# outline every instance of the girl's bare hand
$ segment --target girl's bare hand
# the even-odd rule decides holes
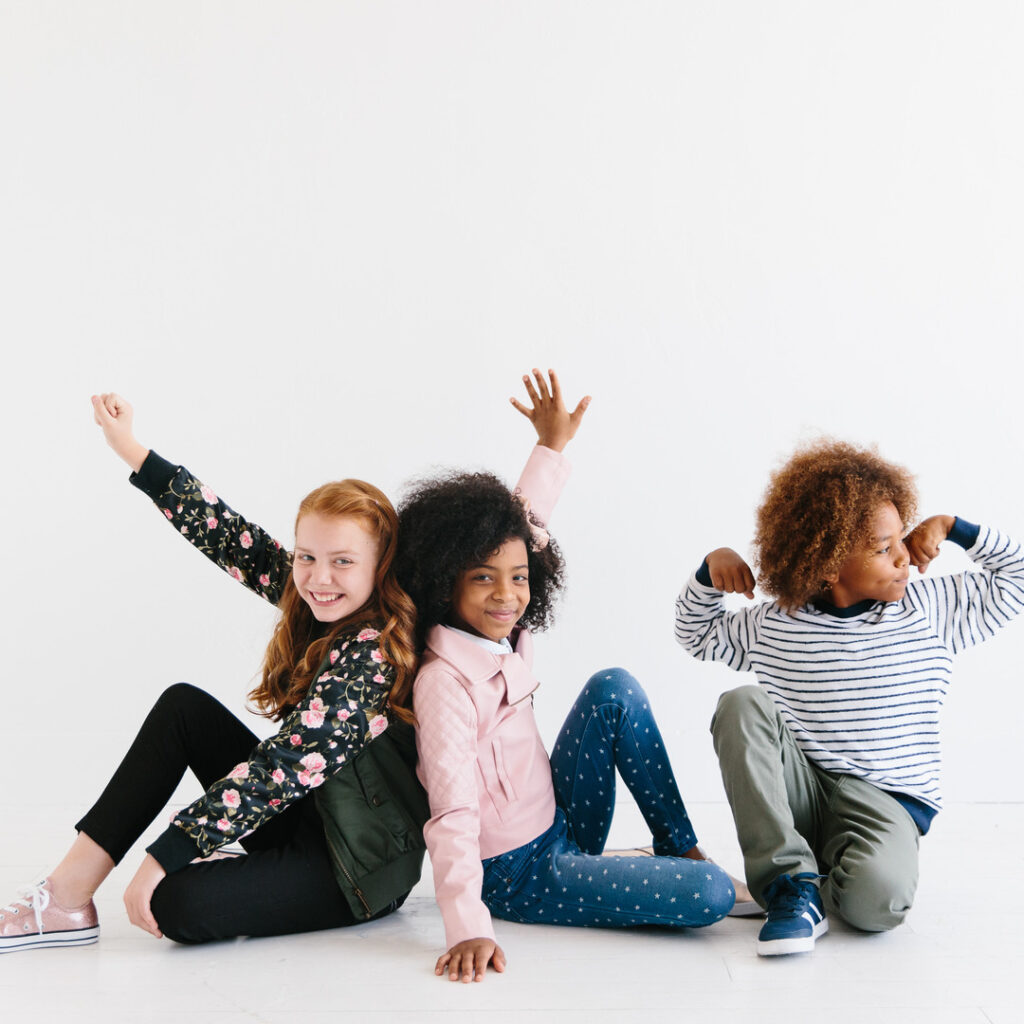
[[[115,393],[104,393],[91,396],[94,413],[94,420],[102,429],[107,443],[131,468],[134,472],[138,472],[149,453],[149,449],[140,444],[133,435],[133,409],[125,399]]]
[[[514,407],[531,421],[537,433],[539,444],[560,452],[575,435],[585,412],[591,401],[591,396],[584,396],[570,414],[564,403],[558,379],[554,370],[549,370],[550,385],[539,370],[535,367],[532,372],[537,384],[528,375],[524,375],[523,380],[532,407],[528,407],[513,397],[509,400]]]
[[[439,958],[435,966],[435,974],[441,976],[447,971],[450,982],[460,980],[464,983],[483,981],[489,963],[499,973],[505,971],[506,961],[504,952],[493,940],[482,938],[461,941]]]
[[[124,901],[130,922],[158,938],[162,938],[162,933],[151,909],[151,900],[155,888],[166,875],[166,871],[152,855],[147,854],[124,894]]]

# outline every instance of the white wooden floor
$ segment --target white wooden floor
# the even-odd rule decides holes
[[[649,931],[621,933],[498,923],[499,939],[509,956],[508,972],[467,987],[434,977],[431,969],[444,938],[428,882],[422,883],[400,913],[378,923],[334,932],[186,948],[153,939],[128,925],[119,898],[139,858],[133,852],[99,895],[103,939],[93,947],[0,955],[0,1022],[37,1021],[226,1024],[327,1024],[350,1018],[375,1022],[664,1021],[861,1024],[1021,1024],[1024,1012],[1024,804],[954,804],[946,809],[922,844],[922,878],[916,906],[904,927],[877,937],[855,933],[836,921],[811,955],[765,960],[753,952],[758,920],[728,920],[709,929],[680,935]],[[75,809],[45,807],[26,817],[23,809],[0,805],[0,816],[6,823],[19,817],[30,829],[17,844],[7,828],[0,840],[0,901],[6,902],[17,885],[45,869],[66,840]],[[705,847],[734,872],[739,863],[727,807],[717,804],[690,806]],[[621,846],[642,841],[643,832],[628,805],[621,808],[612,840]]]

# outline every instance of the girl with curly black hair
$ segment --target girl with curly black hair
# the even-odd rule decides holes
[[[564,580],[562,555],[543,527],[569,471],[561,452],[577,430],[590,398],[568,413],[553,371],[548,384],[538,370],[524,380],[532,407],[511,401],[534,425],[539,439],[514,492],[489,473],[454,473],[419,482],[400,505],[398,579],[417,605],[423,660],[413,688],[420,776],[428,793],[431,817],[424,829],[449,948],[436,962],[435,972],[453,980],[483,980],[488,964],[504,971],[505,955],[495,941],[491,915],[520,922],[612,927],[643,925],[695,928],[721,919],[734,904],[734,887],[724,871],[702,858],[644,689],[625,670],[613,668],[592,675],[572,708],[548,758],[533,715],[532,629],[546,629]],[[613,814],[616,768],[631,789],[653,834],[655,856],[601,858]]]
[[[947,515],[931,516],[906,533],[906,523],[916,515],[917,496],[912,476],[872,450],[825,438],[796,452],[772,477],[757,516],[755,547],[759,586],[774,600],[727,612],[721,597],[728,592],[754,597],[755,575],[740,555],[728,548],[714,549],[684,588],[677,602],[676,637],[697,658],[756,673],[760,685],[729,690],[720,700],[711,726],[753,896],[767,908],[768,918],[759,936],[758,954],[767,956],[810,951],[828,928],[826,909],[866,932],[896,928],[912,906],[918,878],[918,842],[941,807],[939,714],[950,680],[953,654],[984,640],[1024,608],[1024,549],[996,531]],[[962,547],[981,571],[911,581],[912,566],[923,574],[946,539]]]

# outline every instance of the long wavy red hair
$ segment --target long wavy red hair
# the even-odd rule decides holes
[[[308,514],[356,519],[377,538],[379,553],[372,596],[359,610],[337,622],[328,624],[326,634],[297,590],[290,574],[278,605],[281,615],[267,648],[262,669],[262,680],[248,696],[261,715],[280,720],[302,700],[339,632],[365,624],[381,630],[380,651],[397,672],[388,703],[397,716],[412,723],[411,690],[417,664],[414,645],[415,609],[411,600],[397,582],[392,569],[397,543],[397,516],[391,503],[379,489],[361,480],[347,479],[326,484],[309,493],[300,503],[295,524]]]

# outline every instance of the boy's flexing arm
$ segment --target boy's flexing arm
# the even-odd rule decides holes
[[[996,530],[971,523],[961,518],[946,515],[930,517],[922,522],[905,540],[911,561],[923,574],[938,553],[941,542],[946,539],[959,545],[977,566],[977,570],[916,581],[913,592],[924,598],[924,604],[939,635],[954,653],[990,638],[999,628],[1024,611],[1024,546]]]
[[[709,553],[704,562],[682,590],[676,602],[675,633],[677,641],[699,660],[720,661],[737,671],[747,671],[752,668],[746,654],[756,638],[756,619],[764,608],[763,604],[733,612],[726,612],[722,599],[723,593],[740,593],[752,600],[755,582],[752,570],[742,557],[731,548],[718,548]]]

